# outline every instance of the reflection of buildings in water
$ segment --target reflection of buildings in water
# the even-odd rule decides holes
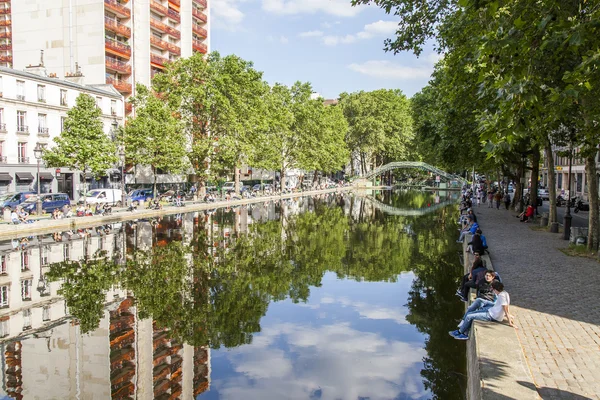
[[[45,275],[50,264],[67,260],[76,260],[92,256],[102,249],[108,258],[121,257],[124,238],[122,231],[113,230],[102,235],[82,238],[76,232],[69,241],[55,241],[52,236],[32,238],[27,241],[0,242],[0,355],[2,363],[2,385],[0,396],[17,399],[39,398],[56,399],[87,397],[110,398],[191,398],[208,389],[210,380],[210,350],[205,347],[194,347],[182,344],[169,337],[168,332],[154,328],[151,320],[140,320],[132,300],[123,290],[113,289],[106,293],[104,314],[97,329],[89,334],[82,334],[77,323],[70,319],[65,301],[58,293],[60,282],[48,282]],[[147,246],[147,239],[143,238],[142,245]]]

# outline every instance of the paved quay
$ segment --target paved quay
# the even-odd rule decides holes
[[[511,297],[511,312],[516,318],[518,339],[538,392],[542,399],[600,399],[600,307],[599,303],[600,287],[600,263],[591,259],[567,256],[558,249],[568,247],[568,241],[562,240],[562,235],[532,230],[531,224],[519,222],[512,211],[491,209],[484,205],[474,208],[481,228],[487,239],[494,267],[500,274]]]

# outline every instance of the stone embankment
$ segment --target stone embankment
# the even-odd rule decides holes
[[[141,208],[135,211],[127,211],[123,209],[106,216],[99,216],[77,217],[55,220],[46,218],[38,220],[31,224],[20,224],[16,225],[8,223],[0,223],[0,239],[13,239],[32,235],[79,229],[117,222],[168,215],[221,208],[238,206],[287,199],[333,193],[347,192],[354,189],[351,185],[346,187],[335,188],[269,196],[264,196],[238,200],[220,201],[210,203],[202,202],[185,202],[184,207],[166,206],[159,210],[143,209]]]

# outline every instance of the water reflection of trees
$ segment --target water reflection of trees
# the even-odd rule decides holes
[[[349,213],[341,207],[330,206],[326,201],[311,200],[310,211],[250,225],[247,232],[234,234],[227,247],[215,247],[207,223],[201,218],[190,241],[173,240],[163,245],[129,251],[124,265],[102,257],[98,253],[92,258],[51,265],[51,279],[64,279],[62,291],[72,316],[80,320],[82,331],[87,332],[96,328],[102,315],[105,293],[114,284],[133,293],[140,318],[152,318],[158,328],[168,328],[171,336],[192,346],[233,347],[252,342],[252,335],[261,330],[260,320],[266,313],[270,302],[289,299],[295,302],[307,301],[312,287],[320,287],[325,272],[333,271],[341,278],[371,281],[394,281],[401,272],[413,271],[417,274],[408,298],[408,321],[428,336],[426,346],[428,354],[422,374],[426,385],[439,398],[451,398],[459,392],[460,380],[456,378],[464,371],[464,351],[456,341],[448,340],[448,317],[459,317],[461,305],[453,299],[453,285],[448,285],[460,271],[453,248],[454,235],[451,212],[447,209],[419,217],[385,217],[374,209],[364,210],[365,202],[351,200]],[[413,201],[393,198],[393,202],[418,206],[431,199],[423,196]],[[221,223],[237,223],[232,211],[228,216],[218,216]],[[357,214],[353,207],[362,207]]]

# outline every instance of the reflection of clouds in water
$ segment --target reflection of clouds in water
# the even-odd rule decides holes
[[[420,344],[389,341],[375,333],[356,331],[347,322],[314,328],[288,323],[267,327],[260,336],[256,337],[252,344],[231,350],[227,353],[236,371],[242,375],[212,382],[223,399],[305,399],[317,390],[321,391],[320,399],[354,399],[365,397],[372,399],[392,399],[402,393],[404,398],[422,399],[427,397],[419,374],[425,351]],[[284,339],[288,347],[284,350],[276,347]]]
[[[380,306],[378,306],[358,301],[352,301],[345,297],[335,298],[326,296],[321,299],[321,304],[340,304],[345,307],[350,307],[355,309],[359,314],[363,318],[377,320],[392,320],[399,324],[408,324],[406,317],[405,308],[400,308],[396,309]]]

